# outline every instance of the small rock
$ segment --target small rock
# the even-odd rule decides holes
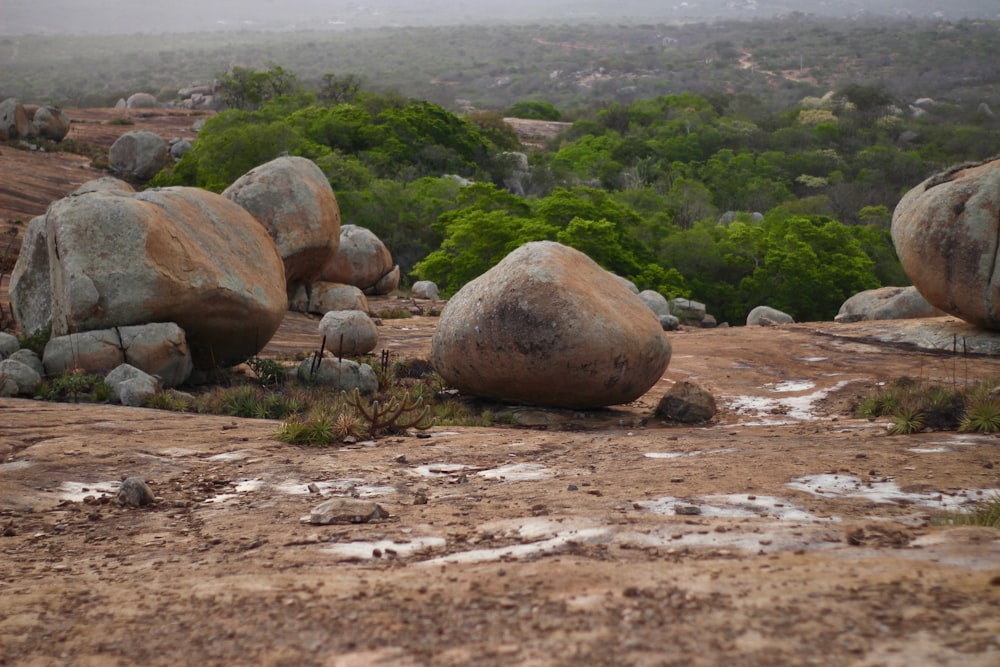
[[[697,506],[693,505],[675,505],[674,510],[677,515],[701,515],[701,508]]]
[[[337,523],[364,523],[388,517],[388,513],[376,503],[352,498],[333,498],[318,505],[312,510],[309,516],[302,518],[304,522],[317,525],[325,525]]]
[[[143,478],[136,476],[125,478],[122,482],[117,495],[117,499],[120,504],[130,507],[136,507],[148,505],[154,502],[154,494]]]

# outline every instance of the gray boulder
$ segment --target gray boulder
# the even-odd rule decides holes
[[[635,284],[635,283],[628,279],[618,275],[612,274],[616,280],[617,280],[623,285],[631,292],[634,294],[638,294],[641,292]]]
[[[432,281],[422,280],[414,283],[411,288],[411,297],[417,299],[440,300],[438,286]]]
[[[319,280],[353,285],[365,291],[376,286],[380,279],[393,270],[394,266],[390,252],[378,237],[368,229],[354,225],[343,225],[340,229],[339,250],[322,269]]]
[[[717,412],[717,408],[715,400],[711,393],[699,385],[689,380],[680,380],[674,384],[660,400],[654,414],[659,417],[668,419],[672,421],[687,423],[703,423],[714,417]]]
[[[52,335],[158,322],[176,322],[184,331],[195,364],[199,368],[223,367],[239,362],[259,351],[276,331],[287,310],[283,265],[274,244],[261,225],[244,209],[218,194],[194,188],[165,188],[136,193],[98,191],[59,200],[50,206],[44,220],[52,298]],[[23,254],[17,262],[28,261]]]
[[[20,349],[20,344],[16,336],[5,332],[0,332],[0,359],[8,358]]]
[[[668,301],[659,293],[653,290],[645,290],[638,293],[639,299],[643,301],[650,310],[658,317],[666,316],[671,314]]]
[[[109,162],[112,170],[131,180],[146,181],[150,179],[168,164],[168,150],[166,142],[157,134],[143,130],[135,130],[126,133],[119,137],[112,145],[109,151]]]
[[[191,151],[193,147],[192,143],[188,140],[184,139],[180,139],[170,143],[169,148],[170,156],[176,159],[180,159],[185,154]]]
[[[156,378],[135,367],[128,364],[122,364],[111,371],[105,378],[105,383],[109,386],[113,398],[124,405],[135,407],[141,406],[159,390],[159,383]]]
[[[318,361],[311,358],[302,361],[298,367],[297,372],[298,379],[304,383],[315,384],[349,392],[356,388],[363,394],[372,394],[378,390],[378,381],[373,369],[368,364],[360,364],[351,360],[326,357]]]
[[[324,173],[310,160],[301,157],[283,156],[259,166],[243,175],[224,191],[223,195],[249,211],[263,226],[274,241],[284,264],[286,281],[290,290],[319,279],[321,271],[336,255],[341,239],[340,214],[335,195]]]
[[[678,329],[680,325],[680,321],[676,316],[668,314],[657,317],[661,326],[664,331],[674,331]]]
[[[41,383],[42,379],[40,375],[28,365],[12,359],[5,359],[0,362],[0,395],[6,396],[23,395],[31,395]]]
[[[400,277],[400,270],[397,264],[392,269],[381,277],[374,286],[368,289],[366,292],[377,295],[386,295],[391,293],[398,288]]]
[[[772,326],[778,324],[792,323],[794,320],[791,316],[777,309],[762,305],[752,309],[747,316],[746,326]]]
[[[461,289],[444,308],[432,341],[432,362],[436,371],[452,386],[472,395],[515,402],[570,408],[591,408],[631,402],[643,394],[659,380],[670,361],[671,347],[655,315],[622,284],[583,253],[552,241],[529,243],[511,253],[496,266]]]
[[[70,117],[58,107],[44,106],[37,109],[32,119],[32,125],[37,136],[57,142],[62,141],[69,132],[71,125]]]
[[[30,122],[28,114],[24,106],[15,98],[9,98],[0,102],[0,141],[7,141],[25,137],[29,134]]]
[[[309,294],[307,312],[322,315],[331,311],[343,311],[354,310],[368,312],[368,304],[366,296],[360,289],[352,285],[324,282],[315,282],[312,286]]]
[[[1000,330],[1000,215],[1000,159],[982,163],[959,166],[926,180],[908,192],[901,200],[894,211],[891,228],[892,238],[903,269],[916,288],[932,306],[982,328]]]
[[[864,291],[854,295],[844,302],[835,318],[836,322],[850,322],[866,320],[885,320],[910,319],[942,316],[946,313],[931,305],[926,300],[914,286],[904,287],[894,287],[890,286]]]
[[[378,343],[378,328],[366,312],[355,310],[332,311],[325,314],[319,324],[319,333],[326,338],[326,348],[336,355],[356,355],[365,354],[375,349]]]
[[[701,322],[706,317],[706,308],[705,304],[689,299],[677,297],[670,302],[670,313],[676,316],[682,324],[700,326]]]
[[[131,95],[126,99],[125,107],[129,109],[147,109],[159,107],[159,104],[155,96],[149,93],[139,92]]]
[[[50,338],[45,348],[42,361],[47,375],[58,376],[75,369],[80,369],[87,372],[106,373],[122,364],[128,364],[160,379],[162,386],[171,387],[183,384],[191,374],[193,366],[183,330],[174,323],[156,323],[140,326],[126,326],[115,329],[96,330]]]
[[[80,195],[95,192],[103,192],[127,194],[135,193],[135,189],[127,182],[117,178],[106,176],[86,182],[71,193],[70,196]]]
[[[20,349],[9,355],[8,359],[22,363],[29,367],[41,376],[44,376],[44,367],[42,361],[34,351],[27,349]]]

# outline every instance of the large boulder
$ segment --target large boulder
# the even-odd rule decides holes
[[[30,122],[26,108],[15,98],[9,98],[0,102],[0,141],[6,141],[26,137],[29,131]]]
[[[590,408],[627,403],[641,396],[658,381],[669,364],[671,348],[657,318],[639,298],[583,253],[554,242],[543,241],[526,244],[513,252],[492,269],[464,287],[445,306],[432,341],[432,363],[437,371],[449,384],[468,394],[508,401],[568,408]]]
[[[119,137],[112,145],[109,151],[109,163],[112,170],[131,180],[142,181],[147,181],[167,165],[169,157],[167,144],[163,138],[153,132],[142,130],[135,130],[126,133]]]
[[[43,106],[36,111],[32,119],[32,123],[34,131],[37,136],[57,142],[62,141],[69,132],[71,122],[69,116],[57,107],[47,106]]]
[[[688,325],[699,326],[706,316],[706,307],[704,303],[681,297],[673,299],[670,303],[670,313],[676,316],[682,324]]]
[[[219,195],[201,189],[178,187],[131,193],[102,190],[65,198],[52,204],[43,219],[50,278],[52,334],[58,336],[76,332],[158,322],[176,322],[184,331],[196,368],[226,367],[250,357],[265,346],[280,324],[287,308],[283,265],[273,242],[261,225],[243,208]],[[15,312],[25,312],[21,300],[35,298],[29,290],[11,292]],[[22,253],[17,264],[33,259]]]
[[[667,316],[671,314],[669,304],[666,298],[654,290],[645,290],[638,293],[638,296],[657,317]]]
[[[300,284],[310,283],[317,279],[326,264],[332,260],[339,247],[341,234],[339,208],[333,191],[324,173],[310,160],[301,157],[283,156],[259,166],[243,175],[224,191],[223,195],[245,208],[262,224],[274,241],[283,260],[288,288],[294,290]]]
[[[46,345],[42,360],[47,375],[58,376],[77,369],[89,372],[107,373],[122,364],[127,364],[159,378],[163,387],[173,387],[185,383],[192,371],[192,360],[183,330],[174,323],[156,323],[144,325],[119,327],[114,329],[95,330],[50,338]]]
[[[910,319],[943,316],[944,312],[929,304],[915,287],[893,287],[889,286],[860,292],[847,299],[842,305],[834,321],[839,322],[850,322],[866,320],[883,320]]]
[[[5,359],[0,362],[0,396],[10,396],[32,394],[41,383],[42,379],[40,375],[28,365],[14,359]]]
[[[926,180],[905,194],[894,211],[891,230],[893,241],[903,269],[927,302],[943,311],[983,328],[1000,330],[1000,267],[997,262],[1000,244],[1000,163],[1000,159],[974,165],[957,167]]]
[[[15,335],[4,332],[0,332],[0,359],[8,358],[20,349],[20,343]]]
[[[343,225],[340,229],[339,250],[323,268],[318,280],[354,285],[365,291],[375,287],[381,278],[393,270],[394,266],[391,254],[382,241],[370,230],[354,225]]]
[[[414,282],[411,288],[411,297],[415,299],[440,300],[440,296],[438,286],[432,281],[424,280]]]

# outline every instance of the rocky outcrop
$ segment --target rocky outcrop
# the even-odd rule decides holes
[[[236,180],[223,194],[250,212],[264,227],[275,243],[284,263],[286,280],[290,291],[319,279],[320,274],[337,252],[341,240],[340,214],[335,195],[326,177],[316,164],[306,158],[285,156],[257,167]]]
[[[12,313],[22,332],[28,335],[34,334],[51,325],[52,305],[52,293],[49,269],[49,252],[45,234],[45,216],[39,216],[30,221],[26,229],[18,259],[10,275],[8,290]]]
[[[915,287],[893,287],[889,286],[861,292],[847,299],[842,305],[834,321],[839,322],[852,322],[866,320],[887,320],[935,317],[946,315],[943,311],[929,304]]]
[[[105,189],[68,197],[51,205],[43,220],[46,253],[40,257],[41,241],[31,239],[28,253],[21,253],[14,271],[39,277],[41,272],[23,267],[24,263],[48,264],[49,282],[30,289],[21,284],[11,291],[12,307],[18,319],[31,309],[25,304],[50,292],[52,335],[158,322],[176,322],[184,331],[196,368],[226,367],[253,355],[267,343],[284,317],[287,305],[283,265],[274,244],[261,225],[244,209],[220,195],[193,188],[167,188],[136,193]],[[33,313],[24,331],[35,330],[40,317]]]
[[[676,316],[682,324],[694,326],[700,326],[706,315],[706,307],[704,303],[685,298],[677,297],[670,302],[670,313]]]
[[[985,329],[1000,329],[1000,269],[998,256],[1000,246],[1000,159],[984,163],[957,167],[928,179],[908,192],[898,204],[893,214],[891,231],[896,250],[904,270],[917,289],[934,307]]]
[[[545,241],[523,245],[486,273],[462,288],[444,308],[432,341],[432,363],[437,371],[449,384],[468,394],[507,401],[570,408],[589,408],[626,403],[638,398],[658,381],[670,361],[671,347],[654,313],[627,288],[583,253],[557,243]]]
[[[368,229],[354,225],[343,225],[340,229],[339,250],[322,270],[318,280],[353,285],[368,293],[389,293],[387,292],[375,292],[375,287],[384,276],[394,270],[391,253],[380,239]]]
[[[166,142],[157,134],[143,130],[134,130],[126,133],[119,137],[112,145],[109,151],[109,163],[112,170],[128,179],[138,181],[147,181],[167,165],[168,161],[168,150]]]

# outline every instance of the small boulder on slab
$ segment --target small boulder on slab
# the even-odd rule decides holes
[[[912,319],[944,316],[944,312],[928,303],[915,286],[901,287],[888,286],[875,289],[862,291],[845,300],[834,320],[838,322],[849,322],[869,320],[883,320]]]
[[[717,412],[716,402],[712,394],[698,384],[688,380],[682,380],[675,383],[661,399],[658,404],[654,414],[659,417],[682,423],[702,423],[710,420]]]
[[[542,241],[524,244],[483,275],[464,286],[444,308],[432,341],[432,362],[436,371],[451,385],[464,392],[481,397],[553,407],[592,408],[627,403],[644,394],[660,379],[670,360],[671,347],[656,316],[634,293],[583,253],[555,242]]]
[[[319,333],[326,338],[326,349],[337,355],[356,355],[365,354],[374,350],[378,343],[378,330],[374,322],[367,313],[357,310],[330,311],[323,316],[319,326]]]

